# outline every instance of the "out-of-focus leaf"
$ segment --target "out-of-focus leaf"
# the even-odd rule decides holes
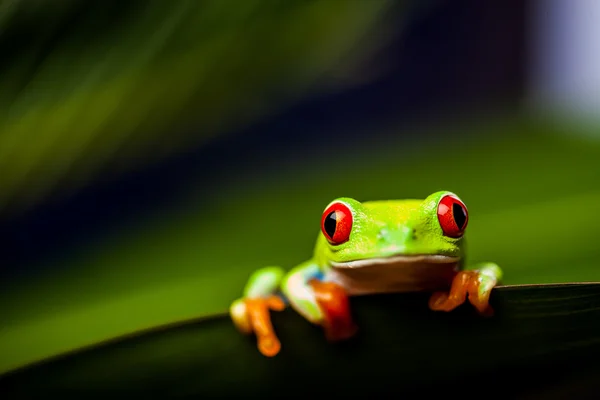
[[[288,269],[311,256],[323,207],[334,197],[347,194],[360,200],[419,197],[440,189],[454,190],[467,203],[470,213],[467,262],[495,261],[504,269],[506,284],[600,281],[600,269],[596,266],[600,253],[595,234],[600,223],[600,214],[594,212],[594,204],[600,203],[600,193],[594,185],[600,175],[600,147],[553,135],[551,127],[521,119],[494,119],[470,128],[446,126],[447,138],[417,149],[390,142],[375,143],[365,140],[360,149],[347,148],[335,154],[312,158],[310,163],[294,169],[279,169],[267,164],[247,168],[262,178],[249,181],[245,175],[223,176],[218,186],[207,188],[177,204],[177,210],[152,218],[144,216],[143,225],[111,231],[87,247],[58,259],[44,261],[35,267],[48,271],[9,285],[0,286],[0,314],[3,318],[0,333],[0,372],[44,358],[116,336],[172,321],[221,312],[239,295],[250,272],[264,265],[280,265]],[[344,165],[343,172],[335,175],[324,174],[333,165]],[[281,215],[291,229],[281,236]],[[449,169],[447,148],[457,149],[455,154]],[[473,135],[451,136],[454,129],[465,133],[472,129]],[[476,136],[482,130],[489,135]]]
[[[274,358],[264,358],[257,350],[253,339],[239,334],[226,316],[186,322],[158,328],[102,344],[5,375],[1,381],[4,399],[42,395],[46,397],[74,392],[105,395],[123,393],[143,397],[233,395],[261,398],[300,395],[376,396],[387,393],[403,396],[413,393],[424,395],[433,392],[467,396],[532,395],[543,393],[547,396],[558,390],[581,389],[582,378],[588,390],[599,390],[597,359],[600,355],[600,284],[553,285],[498,287],[491,298],[497,314],[491,318],[481,318],[467,305],[451,313],[435,313],[428,310],[426,294],[410,294],[353,298],[352,302],[361,331],[356,338],[346,343],[328,344],[319,328],[311,325],[289,309],[273,315],[274,325],[282,342],[282,352]]]
[[[291,102],[306,93],[343,87],[350,82],[334,78],[346,68],[362,63],[385,37],[384,14],[399,4],[385,0],[359,1],[328,0],[310,1],[258,1],[184,0],[175,2],[153,1],[112,2],[80,0],[64,2],[3,1],[0,10],[0,50],[3,55],[0,67],[0,207],[9,204],[25,207],[65,179],[72,188],[86,181],[91,173],[106,169],[121,170],[202,142],[235,126],[243,126]]]

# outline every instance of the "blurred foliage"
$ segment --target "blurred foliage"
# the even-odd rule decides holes
[[[101,1],[79,0],[52,1],[38,0],[1,0],[0,5],[0,147],[0,207],[10,205],[25,207],[61,182],[68,181],[70,189],[79,185],[101,170],[128,168],[204,141],[233,127],[245,125],[306,93],[332,90],[352,84],[353,74],[385,38],[387,31],[384,17],[392,2],[385,0],[356,1],[338,0],[257,0]]]
[[[501,115],[477,121],[437,126],[444,134],[426,142],[408,142],[399,138],[382,141],[380,136],[368,134],[357,148],[340,143],[334,153],[320,146],[310,156],[310,162],[300,165],[255,165],[246,171],[261,177],[248,180],[247,174],[224,176],[216,187],[199,187],[172,210],[144,220],[142,224],[115,233],[57,261],[45,273],[0,291],[0,314],[4,317],[0,334],[0,371],[129,332],[187,318],[223,312],[240,293],[251,270],[264,265],[292,266],[311,256],[323,207],[334,197],[351,196],[360,200],[394,198],[421,198],[441,188],[457,192],[470,209],[468,262],[494,260],[504,268],[506,284],[600,281],[596,235],[600,214],[593,211],[600,198],[595,182],[600,178],[599,145],[581,142],[541,122]],[[369,130],[396,131],[402,127],[388,126]]]
[[[394,134],[405,127],[394,125],[359,127],[346,133],[363,138],[358,146],[335,142],[335,151],[324,145],[286,165],[269,160],[239,167],[254,175],[224,172],[217,183],[201,181],[174,208],[104,238],[58,260],[44,260],[45,272],[0,291],[0,372],[116,336],[178,320],[223,312],[240,293],[249,273],[259,266],[278,264],[289,268],[311,256],[322,207],[336,196],[351,196],[359,200],[422,197],[444,188],[458,193],[470,209],[468,262],[493,260],[503,267],[507,284],[600,280],[596,234],[600,216],[592,207],[599,202],[600,145],[582,142],[545,123],[503,115],[466,124],[443,123],[421,141]],[[126,2],[18,0],[0,2],[0,207],[26,207],[58,187],[75,188],[101,173],[121,171],[202,144],[216,136],[247,125],[308,95],[343,88],[370,76],[362,67],[396,26],[389,26],[388,13],[404,3],[381,0],[278,0],[130,1]]]

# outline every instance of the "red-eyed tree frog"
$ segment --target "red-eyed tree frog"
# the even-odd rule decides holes
[[[484,263],[469,269],[465,268],[465,232],[469,218],[467,207],[453,192],[439,191],[422,200],[393,200],[360,202],[351,198],[338,198],[326,206],[321,218],[321,232],[317,239],[313,257],[287,272],[278,267],[265,267],[252,274],[240,299],[233,302],[230,308],[230,315],[236,327],[243,333],[257,335],[259,351],[267,356],[274,356],[280,351],[281,345],[273,330],[269,314],[271,310],[283,310],[288,304],[310,322],[322,326],[328,339],[341,340],[353,336],[357,329],[351,315],[348,296],[393,292],[430,291],[429,309],[436,311],[451,311],[468,300],[482,315],[491,315],[493,311],[489,304],[490,293],[502,277],[502,270],[495,263]]]

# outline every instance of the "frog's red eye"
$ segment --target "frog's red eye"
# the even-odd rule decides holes
[[[349,240],[352,227],[353,219],[352,213],[348,206],[340,202],[335,202],[328,207],[323,214],[321,222],[321,229],[328,242],[334,245],[339,245]]]
[[[455,238],[459,238],[463,236],[468,223],[468,212],[464,203],[454,195],[446,195],[439,201],[437,213],[439,222],[445,236]]]

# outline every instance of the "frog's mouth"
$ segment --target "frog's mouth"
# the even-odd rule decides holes
[[[397,256],[382,257],[356,260],[344,262],[330,262],[331,266],[335,268],[346,269],[350,269],[370,267],[378,265],[398,266],[399,267],[415,264],[441,264],[458,263],[460,258],[456,257],[441,255],[395,255]]]
[[[331,268],[327,274],[327,279],[337,283],[344,287],[350,295],[392,292],[400,292],[430,290],[448,286],[459,267],[460,258],[456,257],[440,255],[398,255],[394,256],[355,260],[346,262],[330,262]]]

